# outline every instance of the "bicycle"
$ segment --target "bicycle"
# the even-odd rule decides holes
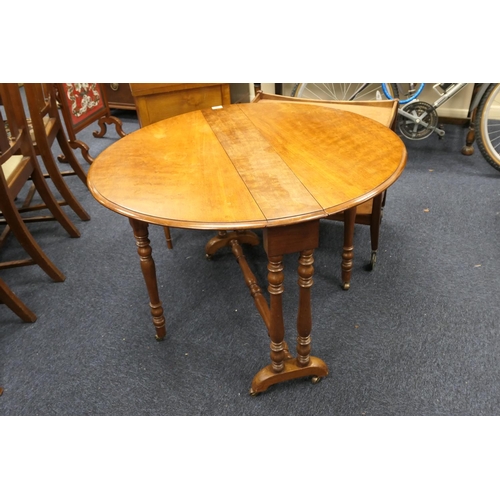
[[[373,83],[352,84],[338,83],[301,83],[294,86],[291,95],[296,97],[325,100],[364,100],[399,99],[398,119],[397,128],[402,135],[411,140],[422,140],[435,133],[441,138],[445,136],[445,131],[440,127],[437,109],[452,97],[465,88],[468,83],[437,83],[433,87],[439,96],[433,104],[418,99],[424,88],[424,83],[415,84]],[[470,119],[469,132],[462,153],[466,155],[472,154],[474,150],[472,145],[476,139],[476,131],[478,147],[486,161],[500,172],[500,83],[483,83],[475,85],[470,107]]]

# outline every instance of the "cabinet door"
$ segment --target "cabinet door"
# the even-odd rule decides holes
[[[131,92],[129,83],[106,83],[102,85],[105,90],[108,103],[110,108],[119,109],[135,109],[135,102]]]

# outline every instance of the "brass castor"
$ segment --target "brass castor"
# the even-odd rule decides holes
[[[312,376],[311,378],[311,382],[314,384],[316,384],[320,382],[322,378],[323,377],[316,376]]]
[[[345,290],[349,290],[350,286],[350,283],[346,282],[345,281],[342,285],[342,289]]]
[[[373,270],[376,264],[377,258],[377,252],[375,251],[376,252],[372,252],[371,256],[370,265],[370,270]]]
[[[471,144],[471,146],[464,145],[461,151],[461,152],[463,155],[470,156],[473,154],[474,154],[474,148]]]
[[[251,388],[250,388],[249,392],[250,396],[255,397],[256,397],[261,393],[255,391]]]

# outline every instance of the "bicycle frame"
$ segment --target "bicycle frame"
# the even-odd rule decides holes
[[[443,84],[436,84],[433,88],[439,93],[441,93],[440,97],[431,105],[434,111],[438,108],[468,85],[467,83],[452,83],[442,92],[436,88]],[[404,108],[407,104],[405,102],[405,106],[398,108],[398,114],[415,123],[422,127],[430,129],[431,127],[423,121],[424,115],[418,116],[406,112]],[[474,110],[477,106],[486,89],[489,84],[483,83],[475,96],[474,97],[470,109]],[[432,129],[441,137],[445,136],[445,131],[439,128]],[[407,102],[410,103],[415,102],[416,98]]]

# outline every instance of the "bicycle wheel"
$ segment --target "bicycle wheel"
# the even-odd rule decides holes
[[[388,90],[392,95],[392,91],[386,87],[389,85],[396,87],[398,96],[400,101],[399,104],[403,105],[408,103],[419,97],[425,86],[425,83],[398,83],[394,84],[382,84],[387,88],[383,88],[385,94],[387,95]]]
[[[500,83],[494,83],[489,85],[478,105],[474,127],[476,132],[477,144],[486,161],[496,169],[500,171]]]
[[[295,85],[290,96],[310,99],[352,101],[350,100],[386,100],[387,98],[380,83],[371,83],[367,84],[357,83],[300,83]],[[394,99],[399,97],[398,89],[395,84],[386,84],[389,92]]]

